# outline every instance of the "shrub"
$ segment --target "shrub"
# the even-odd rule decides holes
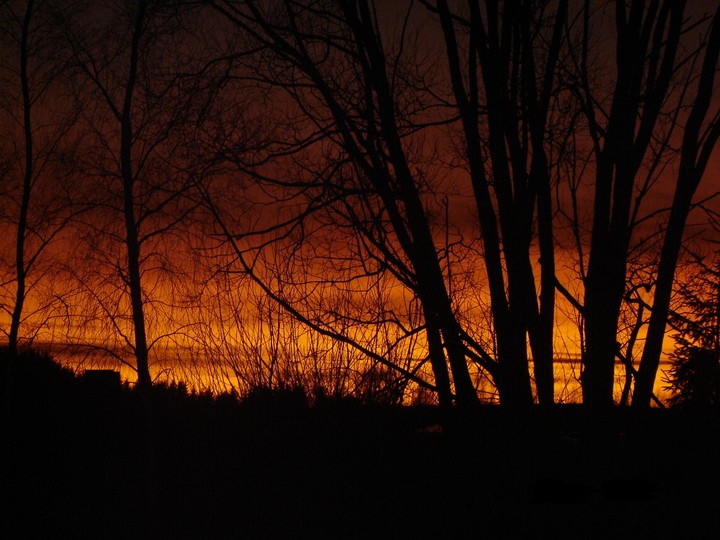
[[[694,346],[687,345],[677,349],[672,357],[673,365],[669,373],[667,390],[672,390],[675,394],[670,400],[670,404],[691,407],[720,407],[720,364],[716,350]]]

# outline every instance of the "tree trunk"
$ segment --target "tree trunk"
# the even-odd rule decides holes
[[[26,294],[25,239],[32,187],[32,182],[34,171],[33,146],[33,135],[31,117],[31,111],[32,105],[29,86],[28,61],[29,47],[29,28],[33,13],[34,1],[29,0],[26,9],[23,21],[21,41],[20,73],[22,93],[25,166],[23,177],[22,194],[16,237],[16,255],[15,264],[17,285],[16,289],[15,302],[12,313],[8,347],[11,358],[17,354],[19,333]]]
[[[591,254],[585,290],[585,327],[586,347],[584,359],[584,367],[581,378],[583,401],[586,405],[603,407],[613,405],[613,395],[615,359],[617,348],[617,326],[621,304],[624,292],[625,259],[622,255],[622,247],[619,251],[608,248],[609,238],[595,241]]]
[[[422,303],[426,325],[426,333],[428,344],[429,359],[435,380],[439,403],[442,408],[449,408],[452,404],[452,396],[449,376],[446,359],[443,351],[441,338],[439,330],[433,321],[433,318],[429,312],[425,303]]]
[[[121,173],[123,184],[123,194],[128,280],[127,284],[130,290],[138,384],[142,388],[148,388],[151,384],[149,369],[147,340],[140,266],[140,246],[139,233],[135,217],[134,190],[135,181],[132,162],[132,110],[133,96],[137,80],[140,40],[145,22],[146,1],[140,0],[138,7],[138,12],[133,32],[130,61],[130,68],[126,86],[121,121]]]
[[[663,2],[647,6],[639,0],[633,0],[629,5],[620,0],[615,3],[616,54],[616,73],[610,113],[604,130],[596,122],[595,104],[590,101],[584,103],[590,124],[597,159],[590,258],[586,280],[584,309],[586,344],[582,377],[583,402],[591,406],[607,406],[613,404],[614,370],[619,316],[625,290],[626,268],[629,256],[628,250],[634,225],[631,209],[637,175],[652,140],[653,133],[675,71],[676,57],[683,25],[684,2]],[[589,89],[588,73],[581,73],[584,87]]]
[[[463,345],[460,340],[460,329],[452,309],[450,300],[437,256],[437,252],[419,196],[410,176],[410,171],[399,150],[399,141],[389,136],[390,155],[396,158],[394,165],[396,174],[405,192],[404,202],[406,207],[408,227],[413,236],[413,243],[409,253],[417,277],[419,298],[423,305],[427,322],[440,330],[445,348],[455,389],[457,403],[461,405],[472,405],[478,402],[477,393],[470,377]]]
[[[680,203],[677,197],[672,209],[667,228],[659,264],[651,315],[641,361],[636,378],[632,402],[633,407],[641,408],[650,406],[652,393],[662,351],[662,346],[664,339],[671,298],[676,266],[682,242],[682,238],[690,204],[690,197],[685,196],[686,202]]]
[[[430,316],[432,324],[440,330],[449,362],[458,404],[469,405],[478,403],[478,397],[470,376],[464,349],[460,341],[459,326],[453,311],[429,223],[415,180],[409,166],[397,125],[396,108],[387,74],[386,60],[378,42],[368,4],[361,1],[358,13],[346,8],[345,12],[351,27],[356,34],[357,43],[368,57],[363,63],[368,81],[377,98],[377,113],[380,124],[381,141],[386,147],[394,175],[394,183],[390,177],[383,182],[384,170],[372,175],[380,193],[385,193],[385,199],[390,202],[389,187],[396,182],[399,193],[393,197],[400,197],[405,210],[404,219],[395,219],[396,233],[405,234],[398,229],[405,229],[400,225],[404,220],[411,237],[404,248],[412,263],[417,277],[418,295],[424,307],[425,314]]]
[[[545,145],[547,118],[566,19],[567,1],[559,2],[553,20],[552,37],[547,49],[537,53],[538,38],[533,29],[538,14],[533,3],[506,4],[500,9],[495,5],[488,5],[484,20],[478,3],[470,2],[466,75],[463,74],[453,18],[447,2],[440,0],[437,5],[444,36],[453,91],[462,122],[470,173],[481,229],[494,325],[498,347],[498,362],[502,366],[498,387],[503,402],[532,404],[527,348],[528,338],[535,361],[535,376],[539,402],[550,405],[554,398],[553,355],[554,296],[555,277],[550,180]],[[538,209],[538,233],[542,257],[540,307],[538,301],[533,266],[530,255],[535,205]],[[483,142],[478,126],[480,118],[479,95],[485,92],[489,139]],[[489,151],[492,167],[492,188],[482,158],[485,148]],[[536,68],[536,57],[543,57],[545,62],[540,69]]]
[[[539,301],[540,305],[536,320],[529,330],[530,345],[533,354],[535,381],[539,405],[548,406],[554,404],[554,349],[553,336],[554,332],[555,290],[555,276],[556,272],[552,223],[552,204],[549,179],[539,182],[537,203],[538,207],[538,238],[540,250],[540,294]],[[539,174],[547,175],[547,165]]]
[[[659,364],[666,327],[675,273],[686,222],[691,208],[692,199],[703,176],[710,156],[720,135],[720,129],[716,121],[706,133],[701,135],[701,129],[709,108],[713,91],[716,67],[720,53],[720,7],[714,17],[704,59],[696,96],[685,128],[681,153],[681,161],[678,174],[675,193],[661,253],[650,321],[645,345],[637,377],[632,403],[634,407],[649,407]]]

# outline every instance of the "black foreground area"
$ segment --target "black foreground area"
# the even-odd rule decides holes
[[[301,394],[290,392],[259,392],[241,404],[229,397],[189,396],[180,388],[159,387],[145,400],[130,388],[108,387],[71,375],[45,359],[32,357],[17,361],[12,385],[7,384],[7,361],[3,357],[2,538],[448,538],[715,538],[720,529],[720,416],[710,412],[670,410],[592,412],[572,406],[517,412],[486,406],[475,411],[443,415],[435,408],[394,408],[342,400],[322,400],[310,408]]]

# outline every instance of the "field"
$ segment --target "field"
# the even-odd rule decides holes
[[[597,413],[575,405],[513,412],[491,405],[470,411],[441,411],[432,407],[388,407],[347,400],[324,399],[310,404],[303,394],[291,391],[259,391],[241,401],[229,396],[190,395],[179,387],[157,387],[146,397],[123,385],[107,387],[76,377],[46,359],[34,359],[15,370],[12,384],[3,381],[2,537],[147,538],[398,538],[438,536],[444,538],[516,538],[550,536],[554,538],[708,538],[720,533],[720,416],[710,411],[654,410],[638,413],[623,408]]]

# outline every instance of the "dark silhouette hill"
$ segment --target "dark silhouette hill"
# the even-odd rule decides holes
[[[512,411],[493,406],[443,413],[434,407],[393,407],[344,399],[311,400],[296,390],[258,390],[242,400],[230,395],[191,394],[181,385],[155,386],[147,397],[127,385],[108,386],[67,371],[43,355],[27,354],[16,359],[9,382],[7,354],[3,354],[2,536],[98,538],[396,538],[439,536],[445,538],[517,538],[548,535],[555,538],[690,538],[720,531],[720,445],[717,440],[718,416],[713,412],[671,410],[592,412],[576,406]]]

